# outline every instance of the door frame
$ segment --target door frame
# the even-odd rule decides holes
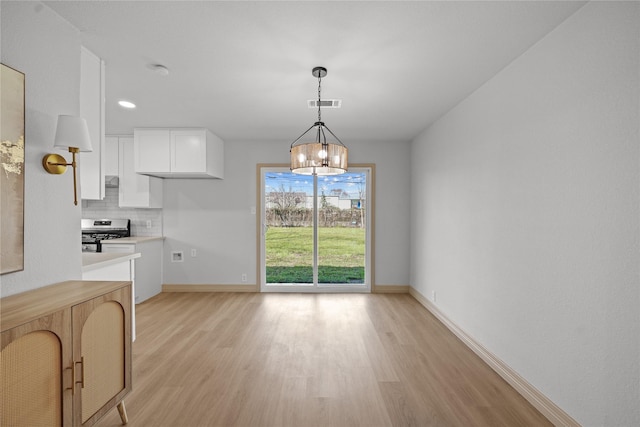
[[[307,287],[299,286],[294,288],[285,286],[272,288],[268,290],[264,289],[262,267],[264,250],[262,236],[264,231],[263,224],[263,200],[262,169],[267,168],[289,168],[290,164],[274,163],[258,163],[256,167],[256,289],[260,292],[333,293],[339,292],[352,293],[375,293],[375,187],[375,164],[349,164],[353,168],[369,168],[369,178],[367,183],[368,207],[367,218],[368,236],[366,240],[365,277],[369,283],[362,290],[346,289],[336,286],[326,285],[318,286],[312,285]]]

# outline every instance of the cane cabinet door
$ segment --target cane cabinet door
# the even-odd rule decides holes
[[[76,366],[76,387],[73,406],[74,418],[74,426],[91,426],[105,413],[118,404],[131,389],[131,301],[130,288],[126,287],[112,292],[72,307],[73,351],[73,359]]]
[[[0,407],[0,426],[64,426],[71,425],[72,413],[72,401],[71,397],[72,375],[70,309],[65,309],[2,332],[0,358],[0,376],[2,393]]]

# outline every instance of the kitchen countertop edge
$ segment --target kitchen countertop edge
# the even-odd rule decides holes
[[[82,255],[82,273],[127,261],[141,257],[141,253],[106,253],[84,252]]]

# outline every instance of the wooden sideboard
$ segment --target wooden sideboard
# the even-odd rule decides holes
[[[91,426],[116,405],[124,425],[128,422],[123,399],[132,388],[131,354],[131,281],[68,281],[0,299],[0,325],[1,329],[0,374],[1,387],[0,426]]]

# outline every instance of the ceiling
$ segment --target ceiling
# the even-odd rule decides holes
[[[271,2],[219,1],[48,1],[44,3],[80,30],[82,43],[106,62],[106,134],[131,134],[134,127],[206,127],[227,141],[292,141],[317,119],[317,111],[307,107],[307,100],[317,98],[317,79],[310,74],[313,67],[321,65],[329,70],[322,82],[322,98],[342,98],[342,109],[323,109],[322,120],[343,141],[410,141],[436,119],[448,111],[580,8],[585,2],[539,1],[428,1],[424,2],[300,1]],[[122,98],[138,104],[136,110],[125,110],[116,104]],[[169,75],[163,76],[151,70],[155,63],[168,67]]]

